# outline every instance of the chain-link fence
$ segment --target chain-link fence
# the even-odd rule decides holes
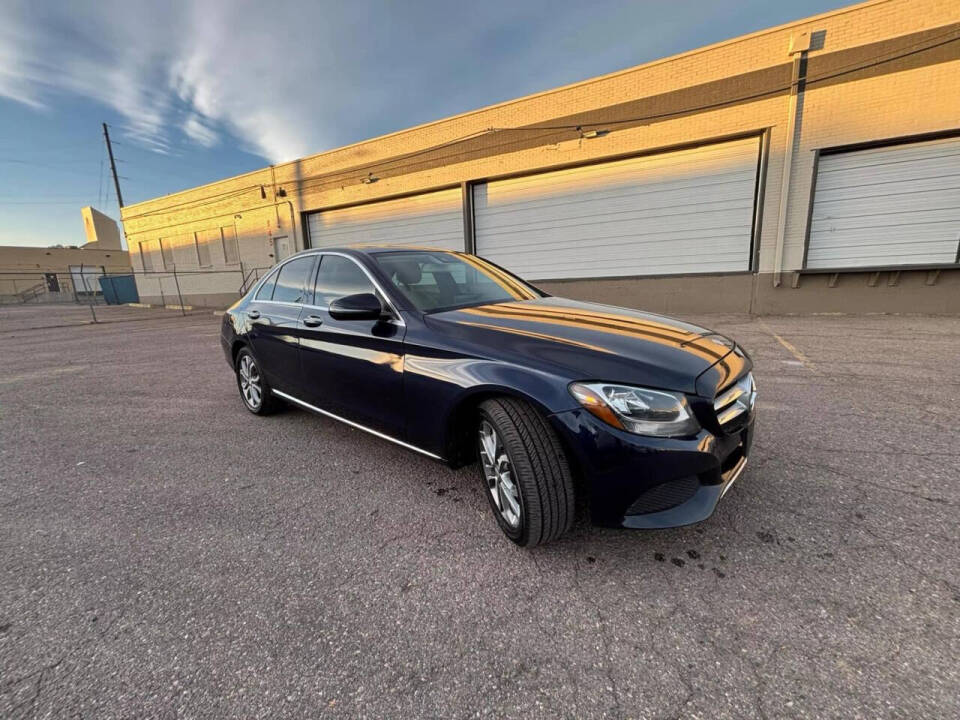
[[[37,328],[79,324],[124,321],[212,312],[226,308],[244,294],[270,268],[264,267],[180,271],[174,270],[109,272],[103,267],[79,266],[66,272],[24,271],[0,271],[0,330]]]

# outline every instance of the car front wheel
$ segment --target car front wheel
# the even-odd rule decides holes
[[[573,481],[567,458],[556,434],[539,412],[529,404],[513,398],[496,398],[480,404],[477,438],[480,463],[487,496],[501,529],[514,542],[521,546],[534,546],[556,539],[570,527],[574,514],[574,494]]]

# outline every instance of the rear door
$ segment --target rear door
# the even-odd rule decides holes
[[[314,254],[295,258],[283,264],[261,287],[248,307],[247,312],[251,325],[249,335],[255,355],[272,388],[296,394],[301,386],[300,377],[298,323],[301,309],[306,298],[308,282],[312,278],[317,258]]]
[[[345,255],[324,254],[317,271],[313,305],[304,308],[299,330],[301,337],[300,354],[306,400],[318,407],[398,439],[405,436],[405,410],[402,400],[404,326],[401,319],[373,321],[337,320],[329,315],[329,304],[335,299],[357,293],[375,293],[384,300],[383,295],[357,261]]]

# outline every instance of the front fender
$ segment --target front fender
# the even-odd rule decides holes
[[[449,435],[453,430],[454,421],[460,409],[493,395],[509,395],[526,400],[538,406],[546,414],[572,409],[578,406],[567,390],[565,379],[538,369],[488,359],[408,352],[404,361],[404,393],[407,405],[407,435],[409,442],[444,457],[448,455]]]

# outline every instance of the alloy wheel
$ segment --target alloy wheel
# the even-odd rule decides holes
[[[260,372],[253,358],[248,354],[244,354],[241,359],[238,370],[240,383],[240,388],[245,402],[251,409],[256,410],[260,407],[263,393]]]
[[[487,486],[494,504],[507,525],[514,529],[520,527],[522,515],[522,503],[513,468],[499,435],[494,428],[487,420],[482,420],[479,429],[479,441],[480,457]]]

